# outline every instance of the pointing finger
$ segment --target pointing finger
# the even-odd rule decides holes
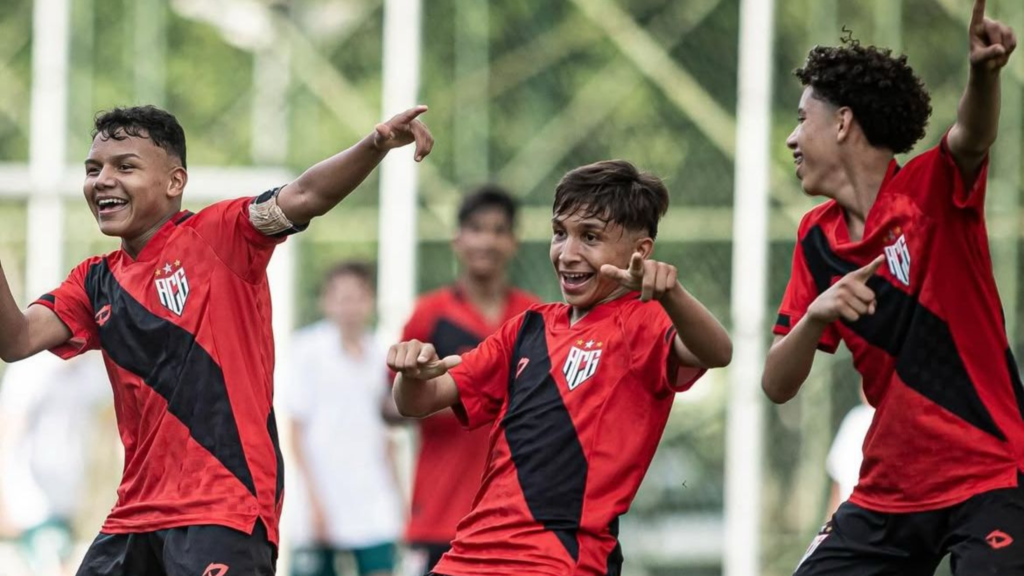
[[[865,282],[875,274],[878,269],[885,260],[885,255],[879,255],[869,264],[851,273],[855,278],[863,282]]]
[[[631,258],[629,266],[629,274],[636,278],[642,278],[644,274],[644,268],[643,257],[639,252],[635,252]]]
[[[972,29],[980,25],[984,22],[986,0],[975,0],[970,25]]]

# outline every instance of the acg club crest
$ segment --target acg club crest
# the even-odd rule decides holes
[[[910,273],[911,257],[904,233],[900,234],[895,243],[884,248],[887,263],[891,274],[906,286],[910,286]]]
[[[596,372],[602,353],[602,342],[577,340],[576,345],[571,347],[565,363],[563,366],[563,370],[569,390],[573,390],[592,376]]]
[[[172,263],[168,262],[156,270],[156,288],[162,305],[177,315],[181,317],[189,294],[189,286],[185,271],[181,264],[180,260],[176,260]]]

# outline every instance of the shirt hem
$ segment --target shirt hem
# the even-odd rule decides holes
[[[885,513],[911,513],[932,511],[950,507],[960,504],[975,496],[999,489],[1014,488],[1018,486],[1016,469],[1004,480],[982,485],[972,489],[963,491],[944,499],[915,503],[911,502],[897,504],[874,501],[858,494],[856,488],[849,501],[858,506],[874,512]]]
[[[268,522],[258,515],[246,516],[240,519],[234,518],[215,518],[205,515],[184,515],[171,518],[163,518],[156,520],[138,520],[112,519],[108,518],[99,531],[106,534],[128,534],[150,532],[191,526],[210,525],[221,526],[251,535],[257,520]],[[278,542],[275,536],[277,530],[267,525],[268,540],[276,546]]]

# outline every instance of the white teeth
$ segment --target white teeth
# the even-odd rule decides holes
[[[106,198],[97,201],[97,207],[103,208],[125,204],[127,203],[122,200],[114,198]]]

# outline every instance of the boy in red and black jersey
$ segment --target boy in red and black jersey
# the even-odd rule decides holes
[[[179,208],[187,179],[184,131],[171,114],[150,106],[111,110],[97,116],[91,149],[85,162],[84,196],[104,234],[122,238],[121,249],[86,260],[74,268],[64,283],[22,312],[15,303],[5,277],[0,273],[0,357],[9,363],[48,349],[66,359],[93,349],[101,349],[113,389],[118,427],[125,449],[125,467],[116,504],[83,561],[78,576],[238,574],[274,574],[284,476],[272,404],[274,357],[270,298],[266,269],[275,246],[344,199],[375,167],[390,149],[416,141],[417,159],[428,154],[433,140],[416,117],[426,110],[421,106],[390,119],[353,147],[310,168],[291,184],[255,197],[220,202],[194,214]]]
[[[507,276],[507,268],[518,247],[515,231],[517,205],[511,194],[496,185],[484,185],[468,194],[463,200],[458,211],[458,231],[452,242],[452,248],[460,266],[459,278],[455,284],[434,291],[421,297],[402,334],[402,341],[417,340],[432,343],[440,357],[459,354],[472,350],[503,324],[539,301],[536,297],[510,285]],[[457,523],[470,511],[484,471],[489,448],[487,428],[466,431],[449,409],[419,421],[419,445],[412,494],[411,510],[405,533],[406,540],[422,557],[422,573],[429,572],[447,550],[455,536]]]
[[[678,283],[676,267],[650,259],[659,220],[668,207],[668,192],[661,181],[623,161],[606,161],[578,168],[565,175],[555,191],[551,256],[567,304],[536,305],[512,320],[470,353],[440,357],[432,344],[413,340],[392,346],[387,362],[397,373],[394,395],[401,413],[420,417],[451,407],[463,425],[472,428],[490,426],[490,451],[482,484],[469,515],[460,522],[452,548],[433,570],[439,576],[510,576],[619,575],[623,558],[618,543],[618,517],[626,512],[651,461],[677,393],[691,387],[705,369],[728,364],[732,347],[724,327]]]
[[[797,570],[797,575],[931,574],[947,552],[955,574],[1024,574],[1024,492],[1019,480],[1024,463],[1024,394],[1004,329],[985,227],[984,206],[989,148],[995,140],[999,113],[999,76],[1017,42],[1009,27],[984,17],[985,1],[976,0],[970,27],[970,77],[954,124],[937,145],[899,167],[893,155],[908,151],[922,136],[931,111],[928,95],[902,55],[848,41],[844,47],[812,49],[805,66],[795,72],[806,87],[800,102],[798,125],[788,139],[805,193],[830,199],[806,214],[800,225],[792,269],[763,376],[763,387],[773,402],[789,401],[807,378],[817,348],[832,353],[844,341],[863,380],[865,397],[877,409],[865,442],[860,479],[849,501],[842,504],[811,546]]]

